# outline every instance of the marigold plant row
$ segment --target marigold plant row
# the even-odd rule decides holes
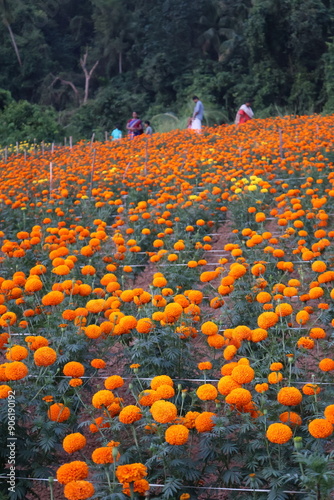
[[[220,126],[197,133],[188,130],[102,143],[84,143],[26,155],[13,154],[0,163],[1,178],[0,195],[0,400],[1,436],[13,446],[0,452],[0,494],[14,493],[16,499],[26,499],[35,486],[28,478],[51,478],[42,498],[64,498],[69,500],[145,498],[180,499],[215,498],[210,488],[230,488],[254,492],[252,498],[290,498],[288,491],[298,491],[306,498],[328,498],[334,487],[334,357],[333,352],[334,210],[333,117],[311,116],[254,120],[242,126]]]

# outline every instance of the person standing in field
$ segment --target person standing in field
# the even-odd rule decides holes
[[[152,135],[153,131],[153,130],[150,124],[150,120],[149,122],[148,120],[144,122],[145,132],[145,134],[150,135]]]
[[[142,122],[136,112],[133,112],[132,117],[132,118],[128,120],[126,127],[128,131],[128,135],[130,139],[132,139],[137,136],[143,134],[143,127]]]
[[[248,100],[239,109],[236,115],[235,122],[237,125],[245,123],[253,118],[254,114],[251,108],[251,102],[252,101]]]
[[[194,96],[193,99],[195,105],[192,117],[191,128],[192,129],[197,131],[201,130],[203,117],[204,115],[204,108],[202,103],[197,96]]]
[[[111,133],[112,140],[118,140],[122,138],[122,131],[120,129],[119,125],[116,125],[112,132]]]

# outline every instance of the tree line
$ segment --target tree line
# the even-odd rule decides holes
[[[191,112],[193,94],[199,95],[205,104],[207,124],[231,122],[238,106],[248,99],[252,99],[256,115],[264,117],[279,114],[330,113],[334,111],[334,0],[140,0],[14,0],[0,0],[0,144],[23,140],[58,140],[65,135],[73,136],[75,140],[101,134],[118,123],[123,127],[134,109],[145,119],[174,114],[180,119]]]

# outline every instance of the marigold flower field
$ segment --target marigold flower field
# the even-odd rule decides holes
[[[78,500],[254,498],[259,499],[328,499],[334,488],[334,354],[333,350],[334,300],[334,226],[334,117],[315,115],[254,120],[238,128],[233,125],[205,129],[199,134],[188,130],[112,142],[82,142],[77,145],[8,156],[1,161],[0,294],[0,389],[1,407],[0,498],[25,499],[34,491],[38,480],[45,480],[42,498]]]

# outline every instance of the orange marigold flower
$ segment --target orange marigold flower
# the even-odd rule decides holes
[[[150,385],[152,390],[157,390],[159,386],[164,385],[168,385],[173,386],[174,384],[173,380],[167,375],[158,375],[152,379]]]
[[[95,449],[92,454],[92,461],[97,464],[104,464],[113,463],[114,461],[112,451],[112,447],[111,447],[105,446],[107,447],[100,447]]]
[[[267,440],[268,439],[271,443],[283,444],[289,441],[293,435],[292,431],[289,426],[282,423],[275,423],[270,425],[269,426],[266,433]]]
[[[96,408],[107,407],[114,401],[115,397],[113,393],[109,390],[100,390],[93,395],[92,400],[92,405]]]
[[[302,325],[306,324],[310,317],[309,313],[305,310],[300,310],[296,315],[296,322],[301,325]]]
[[[303,394],[308,395],[312,395],[319,394],[321,390],[321,389],[317,384],[313,384],[309,383],[307,384],[305,384],[302,389]]]
[[[140,333],[146,334],[148,333],[154,328],[154,324],[152,320],[149,318],[140,318],[137,323],[136,328],[139,334]]]
[[[87,337],[91,339],[95,339],[100,337],[102,334],[102,330],[100,326],[95,324],[91,324],[84,328],[84,332]]]
[[[287,406],[295,406],[301,403],[302,399],[302,394],[297,388],[293,387],[285,387],[281,389],[280,390],[277,395],[277,401],[281,404]]]
[[[73,361],[65,364],[63,368],[63,374],[67,376],[76,377],[81,377],[85,374],[85,369],[82,363],[76,362],[77,361]]]
[[[49,407],[47,414],[48,414],[48,418],[53,421],[59,422],[63,422],[67,420],[70,416],[70,409],[62,404],[63,403],[55,403]]]
[[[137,421],[141,419],[142,417],[141,409],[138,406],[134,405],[128,405],[123,408],[119,414],[118,417],[120,421],[121,422],[125,424],[132,424]]]
[[[244,406],[251,402],[252,397],[250,392],[246,389],[242,388],[236,388],[238,389],[234,389],[226,396],[225,401],[229,404],[239,406]]]
[[[189,431],[187,427],[181,424],[176,424],[178,425],[173,425],[168,428],[165,433],[165,441],[170,444],[173,445],[182,445],[186,443],[188,439],[189,435]]]
[[[255,389],[256,392],[261,393],[266,392],[269,388],[268,384],[267,383],[264,383],[260,384],[256,384],[254,389]]]
[[[90,363],[93,368],[98,369],[102,369],[106,367],[106,362],[104,360],[97,358],[94,359],[90,362],[92,363]]]
[[[200,415],[200,413],[196,411],[190,411],[188,412],[187,412],[183,419],[183,425],[185,425],[188,429],[192,429],[195,428],[195,422],[196,418]]]
[[[271,327],[276,325],[279,319],[279,317],[277,313],[273,312],[265,312],[261,314],[260,315],[257,320],[258,326],[266,330]]]
[[[160,399],[169,399],[175,396],[175,392],[174,388],[169,385],[165,384],[164,385],[160,385],[156,390],[157,398]]]
[[[283,378],[283,376],[281,372],[273,372],[268,375],[268,380],[269,384],[275,384],[280,382]]]
[[[325,358],[319,362],[319,366],[320,370],[325,372],[329,371],[334,370],[334,360],[333,360],[330,358]]]
[[[57,354],[55,350],[47,346],[43,347],[41,347],[36,350],[34,354],[34,361],[37,366],[49,366],[55,363],[55,362],[57,358]]]
[[[197,389],[196,393],[199,399],[206,401],[213,400],[217,399],[218,393],[218,392],[216,388],[211,384],[207,383],[202,385]]]
[[[300,337],[298,341],[297,340],[297,345],[299,348],[301,347],[305,349],[309,349],[310,350],[314,348],[314,340],[309,337]]]
[[[290,304],[286,303],[281,303],[277,305],[275,309],[275,313],[280,317],[285,317],[291,314],[292,314],[293,310],[292,306]]]
[[[212,418],[216,416],[216,414],[212,412],[203,412],[198,415],[195,420],[195,427],[197,431],[201,433],[204,432],[210,432],[215,425],[216,425]]]
[[[268,336],[268,331],[262,328],[258,328],[251,331],[251,341],[256,343],[266,339]]]
[[[226,396],[227,395],[234,389],[240,388],[240,384],[234,379],[233,379],[231,375],[225,375],[219,380],[218,385],[218,389],[219,393]]]
[[[177,414],[177,410],[176,406],[172,403],[164,400],[160,400],[153,403],[150,409],[150,411],[154,419],[155,420],[160,423],[167,423],[171,422],[176,418]]]
[[[11,391],[12,391],[11,387],[5,384],[4,385],[0,385],[0,399],[6,399]]]
[[[6,363],[5,370],[6,381],[7,380],[18,380],[22,379],[27,376],[29,371],[27,366],[23,363],[20,361],[14,361],[10,363]]]
[[[330,436],[333,432],[333,424],[329,421],[327,419],[323,419],[317,418],[319,419],[315,419],[309,423],[308,428],[309,433],[315,438],[326,438]]]
[[[28,356],[29,353],[27,349],[23,346],[17,345],[13,345],[12,347],[8,348],[5,354],[6,359],[10,361],[20,361],[24,359]]]
[[[111,390],[121,387],[124,385],[124,381],[122,377],[118,375],[114,375],[109,377],[104,381],[104,385],[106,389]]]
[[[173,302],[174,303],[167,304],[164,311],[167,324],[168,323],[173,323],[178,320],[181,315],[183,311],[183,309],[181,305]]]
[[[156,391],[152,389],[148,389],[143,391],[138,395],[138,400],[140,405],[145,406],[151,406],[156,400],[160,399]]]
[[[85,500],[89,498],[94,495],[95,491],[93,484],[91,482],[82,480],[77,480],[69,482],[65,485],[64,490],[64,495],[67,500]]]
[[[93,313],[98,313],[104,310],[105,300],[103,299],[91,299],[93,300],[88,301],[86,305],[86,308],[88,312]]]
[[[198,364],[198,369],[202,371],[207,370],[213,369],[212,368],[212,363],[210,362],[201,362],[199,363]]]
[[[145,493],[150,489],[150,485],[148,481],[145,479],[142,479],[132,482],[133,491],[134,493],[138,493],[142,496],[145,496]],[[123,483],[123,493],[128,496],[131,496],[130,485],[129,483]]]
[[[64,294],[61,292],[56,290],[50,292],[42,297],[42,304],[46,306],[54,306],[59,304],[63,302],[64,298]]]
[[[63,443],[62,444],[65,451],[70,454],[75,452],[81,449],[85,446],[87,442],[86,437],[82,434],[78,432],[77,433],[73,433],[69,434],[63,439]]]
[[[147,470],[146,466],[140,463],[131,463],[133,464],[121,465],[117,466],[116,472],[116,476],[119,482],[124,484],[125,483],[130,483],[139,480],[143,479],[147,474]]]
[[[231,360],[235,355],[237,351],[237,348],[233,345],[229,345],[224,349],[223,356],[225,360]]]
[[[293,426],[301,425],[302,423],[302,419],[299,414],[295,413],[297,412],[288,411],[280,414],[279,417],[280,421],[283,423]]]
[[[64,464],[57,469],[56,474],[57,480],[62,484],[67,484],[73,481],[84,479],[88,476],[89,471],[88,466],[86,462],[80,461],[75,461]]]
[[[310,330],[309,335],[312,339],[322,339],[326,338],[326,333],[322,328],[318,327],[315,327]]]
[[[239,384],[243,384],[251,382],[254,378],[255,374],[254,369],[247,365],[237,365],[233,370],[231,375],[234,380]]]
[[[278,371],[282,369],[283,369],[283,364],[280,362],[273,362],[272,364],[271,362],[270,369],[272,371]]]
[[[325,418],[331,423],[334,424],[334,403],[333,405],[329,405],[325,408],[324,413]]]

